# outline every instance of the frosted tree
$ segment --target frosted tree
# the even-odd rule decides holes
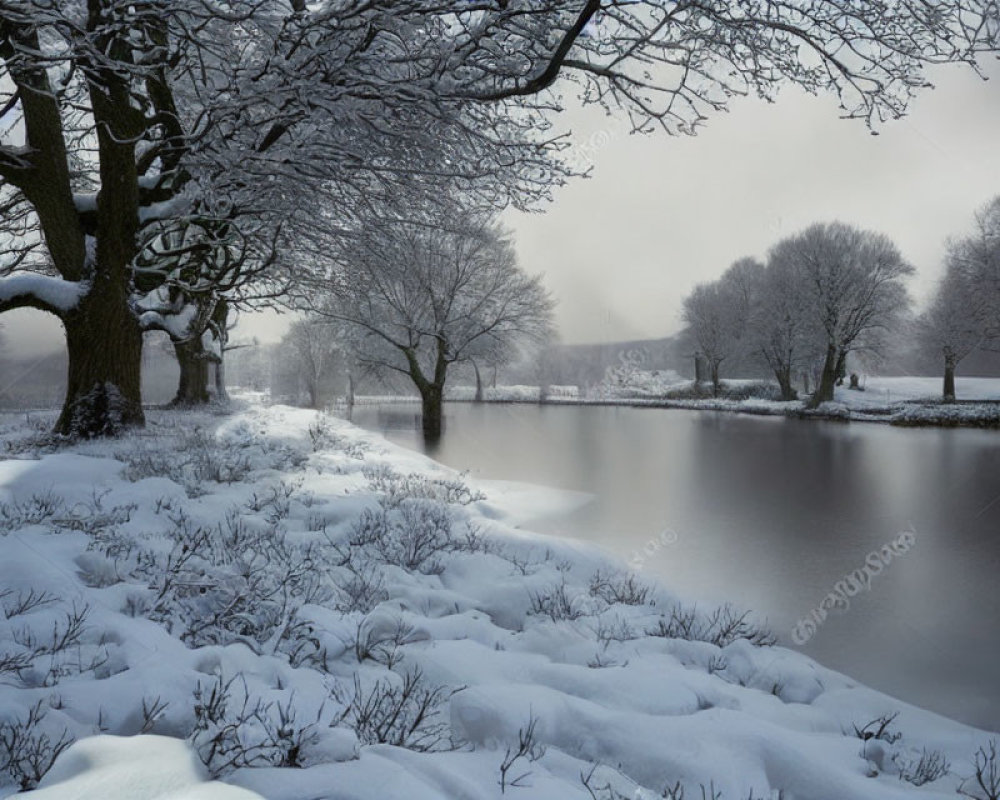
[[[309,406],[316,409],[320,408],[329,385],[338,374],[346,375],[347,367],[345,349],[341,340],[342,334],[338,325],[323,317],[311,317],[294,322],[276,350],[275,356],[283,362],[283,368],[292,370],[299,384],[304,388],[309,399]]]
[[[964,358],[983,345],[985,340],[984,310],[974,282],[966,270],[954,263],[950,263],[938,286],[930,305],[918,321],[918,329],[923,345],[940,354],[943,362],[943,379],[942,398],[944,402],[954,402],[956,398],[955,387],[955,374],[957,366]]]
[[[812,406],[832,400],[837,379],[844,373],[848,354],[863,347],[873,348],[882,338],[878,334],[892,329],[909,308],[910,302],[904,280],[914,272],[888,237],[840,223],[820,223],[780,242],[771,250],[770,261],[772,269],[787,270],[800,288],[807,308],[814,317],[823,361],[820,382],[810,401]]]
[[[996,0],[947,0],[938,3],[722,2],[665,4],[657,0],[620,3],[603,0],[374,0],[131,0],[0,0],[0,203],[3,207],[0,311],[27,305],[54,314],[64,322],[69,360],[68,392],[56,431],[91,436],[143,422],[139,377],[143,337],[136,301],[170,284],[178,297],[203,297],[215,269],[199,270],[192,286],[173,258],[149,260],[139,256],[168,229],[181,235],[192,224],[209,233],[200,244],[226,249],[246,239],[274,242],[287,216],[309,215],[312,190],[335,185],[348,202],[391,193],[399,180],[474,192],[495,205],[536,203],[567,174],[557,160],[565,141],[553,125],[566,90],[627,115],[635,129],[690,133],[734,96],[755,93],[771,99],[783,82],[838,95],[845,114],[873,122],[902,114],[912,94],[926,83],[927,64],[960,61],[974,64],[978,53],[997,48]],[[206,253],[199,263],[211,267],[221,261]]]
[[[450,203],[441,208],[426,209],[424,219],[386,215],[366,219],[356,234],[342,239],[327,284],[327,295],[317,311],[343,324],[354,355],[361,365],[408,376],[421,396],[423,433],[430,442],[441,436],[444,392],[449,370],[454,364],[493,359],[521,345],[546,341],[551,335],[552,301],[538,278],[529,276],[519,268],[512,243],[505,232],[480,213],[458,210]]]
[[[720,370],[723,363],[736,360],[746,355],[749,341],[747,333],[754,302],[755,288],[764,266],[754,259],[744,258],[734,263],[717,281],[698,285],[683,301],[682,315],[700,356],[709,367],[713,396],[718,396],[720,388]]]
[[[777,380],[783,400],[793,400],[798,397],[793,384],[793,377],[797,371],[805,368],[817,358],[817,321],[809,303],[808,295],[794,265],[785,260],[773,259],[760,275],[754,294],[754,302],[748,326],[748,343],[759,354]]]
[[[955,402],[955,371],[960,362],[977,349],[992,349],[1000,345],[1000,196],[977,213],[974,233],[949,242],[945,270],[929,306],[918,320],[918,330],[922,344],[942,357],[944,374],[942,396],[944,402]]]

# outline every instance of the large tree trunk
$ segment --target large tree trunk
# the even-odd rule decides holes
[[[209,380],[209,360],[199,337],[193,337],[187,340],[173,342],[176,358],[180,369],[180,373],[177,393],[171,402],[172,406],[190,406],[209,404],[211,398],[208,390]]]
[[[220,358],[215,363],[215,398],[218,403],[228,403],[229,399],[226,385],[225,370],[225,351],[223,351]]]
[[[421,389],[422,407],[422,429],[425,443],[433,445],[440,441],[443,430],[443,386],[427,384]]]
[[[810,408],[815,408],[822,403],[834,401],[834,390],[837,378],[838,356],[836,348],[831,344],[827,349],[819,385],[812,397],[809,404]]]
[[[135,142],[141,130],[141,113],[133,107],[126,84],[114,77],[104,86],[90,85],[90,94],[96,126],[101,187],[97,199],[97,224],[90,276],[92,287],[75,309],[64,316],[69,362],[66,400],[55,429],[57,433],[86,437],[116,435],[126,426],[144,424],[141,396],[141,367],[142,331],[128,301],[132,285],[131,265],[135,252],[139,201],[138,178],[135,161]],[[107,43],[99,41],[94,43],[98,50]]]
[[[943,384],[943,402],[948,403],[952,403],[956,402],[955,380],[955,371],[956,365],[954,357],[950,356],[945,356],[945,366]]]
[[[141,370],[142,332],[123,292],[111,287],[102,292],[95,289],[63,319],[68,351],[68,369],[67,392],[62,411],[55,427],[57,434],[87,438],[118,435],[124,427],[144,425],[144,417],[141,400]]]
[[[719,363],[713,361],[711,365],[711,378],[713,390],[713,397],[718,397],[720,389]]]

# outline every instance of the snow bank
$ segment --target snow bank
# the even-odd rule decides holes
[[[882,695],[770,641],[766,631],[736,609],[695,609],[591,545],[518,530],[525,518],[587,499],[514,484],[475,482],[344,421],[277,405],[229,415],[152,410],[146,431],[121,441],[81,443],[57,452],[9,422],[0,431],[10,457],[0,467],[0,797],[42,782],[28,798],[249,798],[239,788],[273,800],[501,800],[628,800],[710,795],[725,800],[778,796],[800,800],[951,799],[989,735]],[[953,765],[919,787],[915,775],[923,753]],[[863,739],[871,721],[895,714],[880,738]]]
[[[206,780],[204,767],[190,748],[181,741],[165,737],[148,735],[129,738],[110,736],[96,736],[75,743],[59,757],[41,782],[38,789],[18,796],[28,800],[262,800],[261,796],[247,790]]]

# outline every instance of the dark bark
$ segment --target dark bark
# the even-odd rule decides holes
[[[842,351],[838,353],[836,365],[835,369],[836,383],[837,386],[841,386],[843,383],[846,376],[846,361],[847,353]]]
[[[700,384],[704,379],[703,359],[700,353],[696,353],[694,356],[695,378],[696,384]]]
[[[780,388],[781,396],[782,400],[789,401],[797,399],[797,393],[792,384],[791,367],[775,368],[774,373]]]
[[[711,378],[713,393],[713,397],[718,397],[720,389],[720,381],[719,372],[720,364],[717,362],[712,362],[711,367]]]
[[[443,396],[449,362],[446,357],[446,343],[442,337],[437,342],[437,351],[432,380],[426,377],[413,349],[404,349],[403,353],[407,360],[410,376],[420,393],[422,404],[422,428],[425,445],[433,447],[440,441],[443,429]]]
[[[87,275],[93,286],[74,310],[63,316],[69,359],[67,396],[55,429],[57,433],[88,438],[118,434],[124,427],[144,424],[141,396],[142,331],[129,303],[132,259],[135,253],[138,224],[138,179],[135,163],[136,110],[131,107],[128,89],[112,77],[105,88],[92,85],[90,93],[96,122],[100,180],[97,208],[96,244],[91,275]]]
[[[193,337],[186,340],[173,342],[175,354],[180,370],[179,380],[177,393],[171,402],[172,406],[191,406],[208,404],[211,399],[208,389],[209,381],[209,358],[203,347],[200,337]]]
[[[141,368],[142,332],[122,290],[100,292],[95,288],[64,320],[69,361],[66,400],[54,430],[57,434],[87,438],[118,435],[125,427],[144,425],[140,386]]]
[[[426,444],[433,445],[440,441],[443,430],[443,386],[428,383],[421,389],[422,411],[422,430],[424,438]]]
[[[943,384],[943,402],[948,403],[952,403],[956,402],[955,377],[956,359],[952,356],[945,356],[945,364]]]
[[[475,374],[476,383],[475,398],[474,398],[476,402],[483,402],[483,384],[479,367],[476,362],[472,362]]]
[[[823,402],[831,402],[834,398],[834,390],[837,378],[838,356],[837,349],[831,344],[827,349],[819,385],[812,397],[809,404],[809,408],[815,408]]]

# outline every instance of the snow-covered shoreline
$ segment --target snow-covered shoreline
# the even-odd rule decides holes
[[[702,787],[722,800],[777,797],[799,800],[952,797],[991,735],[892,699],[768,640],[766,630],[734,609],[696,609],[591,545],[521,531],[528,518],[563,512],[584,498],[516,484],[475,482],[341,420],[289,407],[250,405],[232,414],[153,412],[148,429],[121,441],[58,445],[10,418],[0,418],[8,459],[0,462],[0,764],[16,730],[23,749],[47,757],[64,736],[89,742],[90,756],[69,749],[38,798],[168,797],[127,792],[135,776],[112,758],[118,742],[86,736],[152,734],[187,740],[201,758],[170,800],[247,796],[203,781],[212,775],[271,800],[404,800],[517,797],[526,800],[605,800],[698,797]],[[0,774],[0,797],[33,782],[30,758]],[[933,753],[951,768],[918,788],[917,770]],[[896,715],[880,734],[868,723]]]
[[[1000,428],[1000,378],[958,378],[959,400],[947,405],[935,397],[940,391],[940,378],[872,378],[861,391],[839,386],[835,392],[835,401],[813,410],[807,409],[805,402],[772,400],[751,397],[740,400],[708,397],[669,397],[671,392],[679,390],[687,392],[691,389],[691,381],[655,383],[638,394],[626,388],[598,396],[589,396],[574,387],[552,387],[557,390],[542,392],[541,387],[525,386],[498,387],[485,390],[481,402],[501,404],[533,404],[691,410],[844,422],[865,422],[907,427],[961,427]],[[453,403],[475,402],[473,387],[457,386],[448,394],[447,401]],[[375,398],[359,398],[363,404],[406,402],[412,398],[379,397]],[[756,381],[723,381],[731,389]]]

